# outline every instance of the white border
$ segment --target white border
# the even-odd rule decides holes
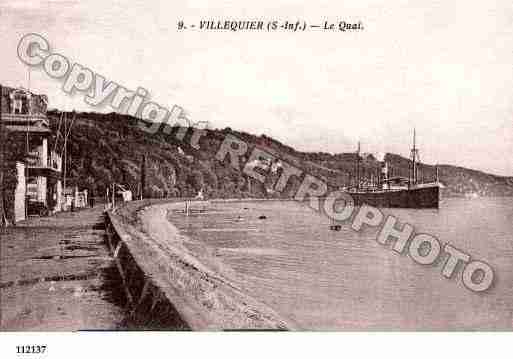
[[[0,358],[75,358],[79,359],[106,358],[134,358],[138,359],[155,358],[177,358],[184,359],[197,358],[250,359],[279,358],[306,358],[310,359],[323,358],[416,358],[497,358],[504,357],[511,358],[511,333],[490,332],[486,333],[368,333],[302,332],[298,333],[276,332],[243,333],[239,332],[222,333],[192,332],[80,332],[76,333],[0,333]],[[30,345],[46,344],[48,348],[46,354],[16,354],[16,345]]]

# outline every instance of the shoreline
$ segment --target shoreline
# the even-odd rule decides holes
[[[233,270],[221,263],[208,253],[206,246],[196,246],[194,253],[184,246],[184,242],[191,242],[191,239],[183,235],[168,219],[168,211],[184,205],[185,200],[154,204],[148,204],[135,208],[135,214],[125,210],[122,226],[130,238],[126,238],[122,241],[130,241],[132,256],[146,277],[147,276],[156,284],[186,322],[195,322],[190,327],[194,330],[294,330],[298,327],[288,319],[284,318],[267,305],[252,297],[237,284]],[[127,223],[128,215],[130,215],[132,224]],[[196,199],[195,203],[202,203]]]

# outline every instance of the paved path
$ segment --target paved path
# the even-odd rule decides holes
[[[85,330],[110,330],[120,328],[124,316],[122,290],[115,265],[109,255],[104,236],[103,206],[76,212],[61,213],[53,217],[31,219],[20,223],[15,227],[0,230],[0,330],[62,330],[66,331]]]

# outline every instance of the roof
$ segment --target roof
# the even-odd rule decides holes
[[[29,90],[23,87],[16,87],[18,88],[2,85],[2,94],[17,93],[21,92],[22,93],[27,93],[31,95],[32,96],[36,96],[41,98],[46,102],[48,102],[48,98],[46,94],[38,94]]]
[[[33,126],[13,125],[6,125],[5,128],[8,131],[17,132],[21,132],[42,133],[51,133],[51,130],[47,128],[43,127]]]

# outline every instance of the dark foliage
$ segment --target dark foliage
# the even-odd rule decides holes
[[[149,134],[138,128],[138,120],[129,116],[117,114],[77,113],[71,134],[68,150],[68,175],[70,183],[92,190],[98,195],[103,194],[108,185],[114,181],[132,190],[135,195],[139,193],[142,156],[146,155],[147,177],[145,195],[151,197],[195,196],[201,188],[208,197],[230,198],[291,196],[301,181],[293,176],[284,192],[279,194],[270,191],[282,171],[269,175],[265,184],[251,180],[240,170],[233,168],[227,160],[219,162],[214,157],[227,133],[231,133],[248,143],[250,150],[256,146],[267,151],[278,158],[326,181],[331,188],[350,185],[355,177],[355,153],[336,154],[299,152],[265,135],[258,136],[226,128],[222,130],[208,130],[207,135],[201,138],[199,151],[189,145],[192,131],[188,131],[183,141],[176,139],[177,128],[163,128],[155,134]],[[457,167],[440,165],[440,179],[447,187],[445,193],[449,195],[461,195],[468,192],[476,192],[487,196],[513,195],[513,178],[496,176]],[[387,157],[394,175],[408,176],[410,163],[407,158],[388,153]],[[361,162],[360,173],[367,178],[378,173],[379,163],[371,156]],[[435,178],[435,166],[420,164],[420,178],[429,181]],[[56,132],[59,125],[59,113],[49,112],[52,129]],[[62,149],[61,138],[55,147],[58,151]],[[67,113],[68,126],[73,115]],[[52,139],[51,146],[56,145]]]

